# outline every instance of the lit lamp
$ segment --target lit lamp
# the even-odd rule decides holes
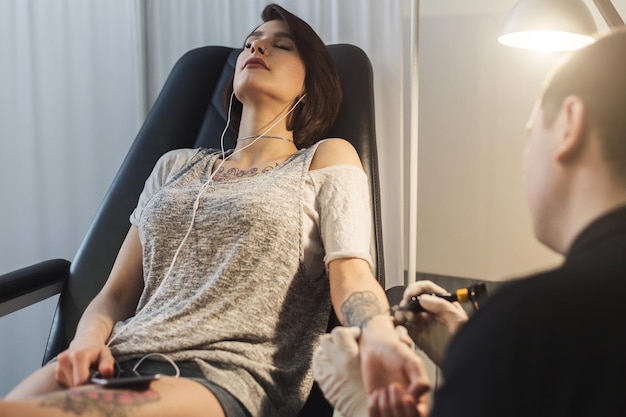
[[[582,0],[519,0],[509,14],[498,40],[501,44],[520,48],[551,51],[561,51],[577,49],[593,42],[597,29],[591,13]],[[609,0],[593,0],[611,29],[625,24]]]

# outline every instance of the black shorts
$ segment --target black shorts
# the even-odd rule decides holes
[[[200,368],[196,363],[189,361],[175,362],[180,371],[180,377],[195,381],[203,385],[213,393],[220,403],[224,411],[226,417],[251,417],[247,410],[230,392],[210,381],[206,378]],[[158,374],[170,376],[176,376],[176,371],[171,363],[166,362],[146,359],[141,362],[135,371],[138,375],[151,375]],[[135,374],[132,370],[140,360],[138,359],[116,363],[116,375],[129,376]]]

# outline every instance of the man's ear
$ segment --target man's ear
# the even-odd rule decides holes
[[[584,146],[587,139],[587,115],[584,103],[580,97],[576,96],[567,96],[562,103],[559,116],[557,121],[560,125],[561,131],[556,151],[556,157],[558,162],[566,162],[577,155]]]

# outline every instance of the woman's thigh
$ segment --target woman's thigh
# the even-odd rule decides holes
[[[7,394],[6,399],[22,399],[58,391],[64,389],[61,385],[57,383],[54,376],[55,370],[55,364],[50,363],[37,370],[17,385],[12,391]]]
[[[164,377],[159,380],[153,381],[148,389],[143,390],[121,389],[110,389],[91,385],[77,388],[51,392],[33,397],[21,399],[10,399],[0,401],[0,417],[18,415],[35,415],[43,417],[52,417],[74,415],[95,415],[122,417],[128,416],[139,417],[143,416],[150,417],[170,416],[187,417],[224,417],[224,413],[219,402],[213,393],[202,385],[194,381],[183,378]]]

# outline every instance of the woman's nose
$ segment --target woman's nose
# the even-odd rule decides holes
[[[251,53],[256,53],[254,52],[258,50],[258,51],[261,55],[265,55],[267,51],[267,49],[263,42],[259,39],[255,39],[255,40],[251,42]]]

